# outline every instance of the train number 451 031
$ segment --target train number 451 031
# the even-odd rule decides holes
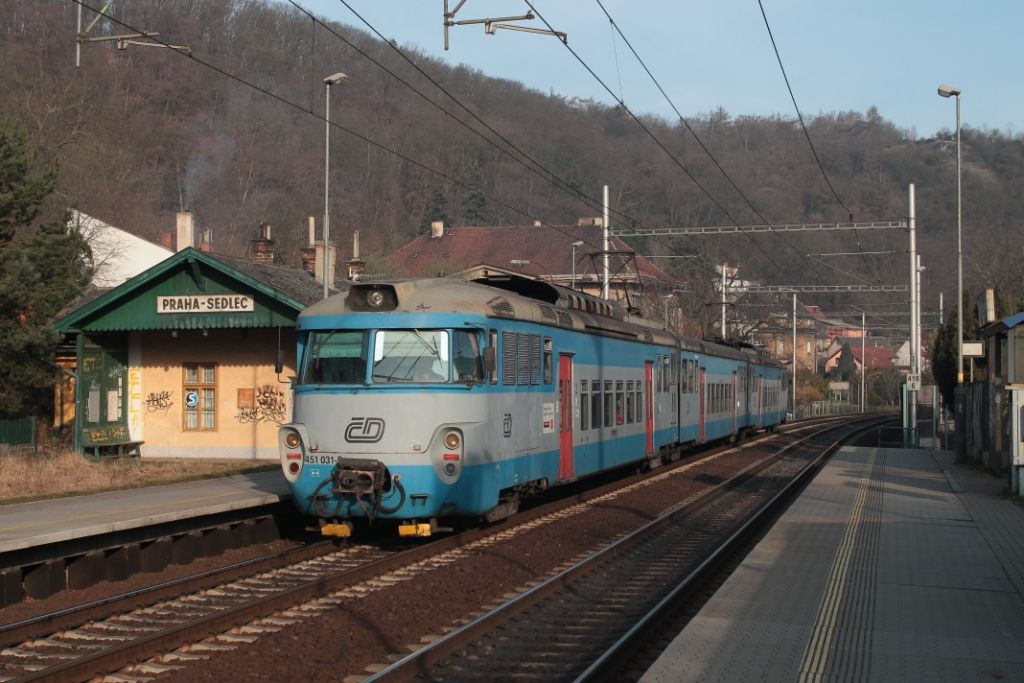
[[[337,460],[337,455],[319,454],[315,454],[305,453],[303,459],[303,463],[309,465],[334,465]]]

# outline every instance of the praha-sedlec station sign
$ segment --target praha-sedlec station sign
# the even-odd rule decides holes
[[[157,314],[176,313],[210,313],[233,312],[254,312],[254,297],[234,294],[208,294],[199,295],[157,296]]]

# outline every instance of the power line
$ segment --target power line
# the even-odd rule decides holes
[[[700,182],[693,174],[642,121],[609,87],[568,43],[563,43],[565,47],[618,104],[641,128],[652,140],[715,206],[734,224],[738,224],[731,214]],[[751,241],[766,258],[781,271],[782,267],[765,249],[752,238],[748,236]],[[530,0],[524,0],[530,8],[544,23],[550,30],[554,30],[552,26],[547,20],[534,6]],[[812,264],[811,269],[821,278]],[[792,244],[788,246],[795,249]]]
[[[646,73],[673,110],[680,121],[694,138],[705,153],[723,176],[755,215],[774,233],[774,228],[764,215],[754,206],[752,202],[723,167],[715,156],[686,119],[682,115],[670,97],[661,85],[607,10],[601,0],[596,0],[596,2],[611,24],[623,40]],[[794,248],[788,241],[783,238],[787,245]]]
[[[802,129],[816,163],[828,187],[839,204],[848,212],[850,222],[853,222],[853,213],[837,193],[822,163],[809,134],[782,61],[781,56],[764,9],[762,0],[758,0],[759,7],[776,57],[788,91]],[[855,230],[855,236],[859,250],[863,252],[859,235]],[[865,267],[870,271],[866,258],[863,258]]]
[[[373,33],[457,106],[522,157],[518,157],[502,147],[430,98],[424,93],[353,43],[299,4],[294,0],[288,0],[290,4],[380,69],[401,83],[432,106],[449,116],[465,128],[496,149],[521,165],[528,171],[542,178],[554,180],[557,188],[596,209],[604,207],[600,201],[586,194],[545,166],[490,125],[433,77],[423,69],[395,44],[385,38],[381,32],[360,14],[345,0],[338,0]],[[608,211],[633,224],[641,223],[636,218],[610,207]]]
[[[257,91],[285,105],[326,123],[326,118],[286,98],[198,57],[193,53],[186,54],[175,50],[175,52],[227,78]],[[331,126],[415,166],[462,187],[469,189],[468,184],[443,172],[353,130],[334,122],[329,122]],[[481,193],[488,199],[530,220],[534,218],[530,213],[486,193]],[[138,31],[135,27],[119,19],[109,16],[107,19],[129,30]],[[92,11],[98,11],[83,0],[72,0],[72,2]],[[154,41],[170,47],[158,38],[153,38]]]

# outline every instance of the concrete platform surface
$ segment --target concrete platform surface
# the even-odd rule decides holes
[[[1024,681],[1024,511],[1000,495],[1007,484],[996,477],[953,463],[949,452],[846,447],[836,455],[735,572],[641,679],[645,683],[688,681]]]
[[[164,485],[0,506],[0,553],[57,542],[188,518],[271,504],[290,498],[290,493],[281,471],[275,470]]]

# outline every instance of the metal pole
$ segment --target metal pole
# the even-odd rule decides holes
[[[865,388],[866,384],[865,380],[867,368],[866,349],[866,335],[865,314],[862,310],[861,316],[862,320],[861,339],[862,339],[861,350],[861,366],[860,407],[862,413],[866,411],[866,401]]]
[[[602,291],[602,297],[607,300],[609,299],[609,258],[608,254],[609,250],[609,202],[608,185],[603,186],[603,218],[602,222],[603,226],[603,268]]]
[[[916,378],[918,374],[917,346],[914,340],[918,335],[916,320],[917,298],[917,271],[915,201],[915,186],[911,183],[908,190],[909,210],[908,226],[910,255],[911,332],[910,353],[910,376]],[[917,417],[916,412],[917,391],[907,386],[907,411],[909,432],[907,445],[911,447],[916,446]]]
[[[961,197],[961,153],[960,96],[959,91],[956,95],[956,136],[957,158],[957,309],[958,331],[957,356],[957,385],[963,384],[963,333],[964,329],[963,312],[962,248],[962,220]]]
[[[792,302],[793,325],[792,338],[792,376],[791,380],[792,406],[792,411],[793,419],[796,419],[796,388],[797,384],[796,380],[797,372],[796,356],[797,334],[797,298],[794,292]]]
[[[76,45],[76,50],[75,63],[76,69],[80,67],[81,42],[82,24],[82,4],[77,4],[77,22]]]
[[[325,120],[325,187],[324,191],[325,201],[323,229],[323,262],[322,266],[323,278],[323,299],[328,298],[329,294],[328,269],[329,255],[329,174],[330,139],[330,95],[331,83],[326,81]]]
[[[572,253],[571,278],[571,289],[576,290],[576,276],[575,257],[576,245],[574,242],[571,246]]]
[[[723,341],[727,338],[726,327],[726,270],[727,264],[723,264],[722,267],[721,290],[721,322],[720,327]]]

